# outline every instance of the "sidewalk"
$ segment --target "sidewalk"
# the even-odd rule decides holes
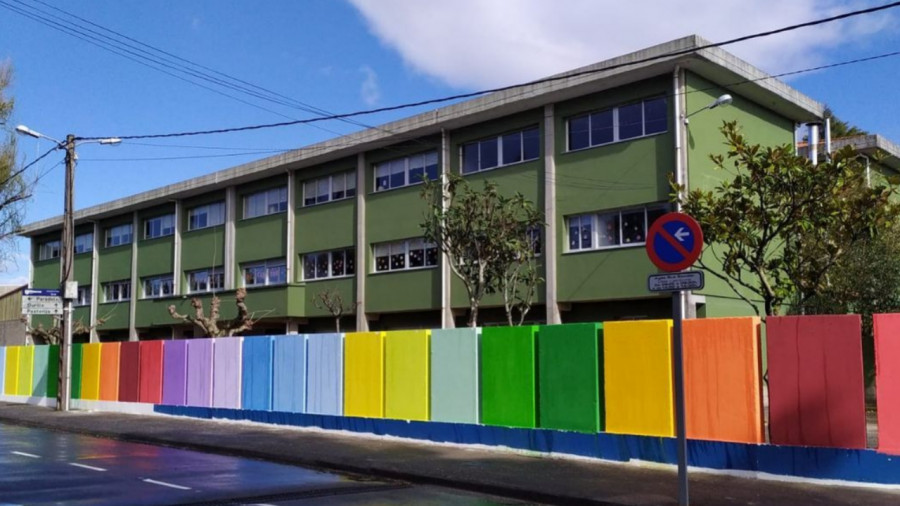
[[[280,462],[331,471],[354,473],[448,487],[555,504],[651,505],[676,504],[677,485],[675,469],[624,464],[612,464],[593,460],[525,454],[508,450],[431,444],[408,440],[238,422],[213,421],[163,416],[143,416],[114,413],[77,411],[64,413],[41,407],[0,402],[0,422],[166,446]],[[844,486],[793,483],[691,471],[690,484],[691,503],[698,505],[862,504],[875,506],[900,504],[900,491]]]

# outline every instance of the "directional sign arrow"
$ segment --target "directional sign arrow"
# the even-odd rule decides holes
[[[674,237],[680,242],[684,242],[685,238],[687,238],[690,234],[690,232],[683,227],[681,227],[675,232]]]

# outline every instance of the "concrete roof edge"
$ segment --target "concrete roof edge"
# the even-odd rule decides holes
[[[442,125],[455,120],[460,121],[486,111],[520,102],[524,103],[544,96],[551,98],[562,90],[606,79],[644,68],[700,58],[720,66],[782,99],[792,103],[813,117],[822,117],[824,106],[765,73],[755,67],[718,47],[699,49],[712,43],[697,35],[690,35],[549,77],[552,81],[541,79],[534,83],[492,93],[432,110],[270,157],[265,158],[76,211],[74,215],[76,222],[98,218],[116,212],[125,212],[194,194],[205,189],[212,191],[216,188],[252,175],[274,175],[280,166],[287,171],[358,152],[360,148],[371,149],[386,145],[399,135],[414,135],[421,136],[438,133]],[[62,215],[27,224],[19,231],[19,235],[33,236],[61,227]],[[628,65],[627,63],[655,57],[653,61]],[[693,50],[697,51],[665,57],[669,54]]]

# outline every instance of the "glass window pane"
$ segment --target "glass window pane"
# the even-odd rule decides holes
[[[625,212],[622,213],[622,244],[642,243],[645,241],[644,218],[644,210],[639,211]]]
[[[502,163],[505,165],[522,161],[521,145],[522,143],[522,135],[520,131],[515,133],[502,136]]]
[[[435,266],[438,264],[439,252],[437,246],[432,244],[430,245],[426,245],[425,256],[425,265],[430,266]]]
[[[591,114],[591,145],[598,145],[610,143],[614,141],[613,114],[612,110]]]
[[[316,278],[325,278],[329,276],[329,255],[326,251],[326,253],[320,253],[316,255]]]
[[[588,249],[593,247],[593,216],[582,216],[580,222],[580,241],[582,249]]]
[[[575,150],[585,148],[590,146],[590,134],[589,129],[590,123],[589,116],[586,115],[578,117],[572,118],[568,121],[568,150]]]
[[[569,250],[576,250],[580,249],[580,217],[573,217],[569,219]]]
[[[344,174],[339,174],[331,177],[332,195],[332,200],[336,200],[344,198],[345,194],[344,195],[345,178]]]
[[[463,146],[463,151],[462,156],[463,160],[462,169],[462,173],[465,174],[473,173],[478,171],[479,163],[479,152],[478,143],[471,143]]]
[[[385,244],[375,245],[374,257],[375,255],[375,264],[376,272],[380,272],[389,270],[389,263],[390,249],[389,245]]]
[[[390,187],[393,188],[401,187],[406,185],[406,159],[401,159],[399,160],[395,160],[391,162],[391,166]]]
[[[346,197],[352,197],[356,195],[356,172],[347,172],[345,176]]]
[[[530,160],[537,159],[540,155],[540,133],[538,128],[533,128],[524,131],[522,134],[523,152],[523,160]]]
[[[425,264],[425,249],[423,240],[419,239],[415,240],[411,240],[409,246],[409,267],[413,268],[416,267],[423,267]]]
[[[438,156],[436,151],[425,153],[424,157],[425,171],[425,175],[431,180],[438,180]]]
[[[668,212],[665,208],[654,208],[652,209],[648,209],[647,214],[647,226],[648,230],[656,220]]]
[[[345,268],[345,275],[355,275],[355,250],[351,249],[344,250]]]
[[[390,165],[387,163],[383,163],[376,166],[376,191],[381,191],[389,189],[390,173]]]
[[[345,275],[345,267],[344,250],[340,250],[331,252],[331,276],[341,276]]]
[[[619,213],[610,213],[608,214],[600,215],[598,218],[599,238],[598,242],[600,247],[617,245],[620,243],[619,238]]]
[[[316,203],[316,181],[308,181],[304,182],[303,186],[304,206],[308,206]]]
[[[316,279],[316,259],[315,255],[311,254],[306,254],[303,258],[303,275],[305,280],[311,280]]]
[[[667,131],[667,105],[665,97],[644,101],[644,131],[645,135],[663,132]]]
[[[499,165],[498,141],[497,137],[479,142],[479,154],[480,158],[479,169],[483,170],[495,167]]]
[[[392,243],[390,247],[391,251],[390,264],[390,270],[405,269],[406,267],[406,242],[398,242],[396,243]]]
[[[322,178],[317,181],[317,193],[316,202],[319,203],[327,202],[329,200],[330,186],[330,182],[328,177]]]
[[[643,136],[643,110],[642,103],[637,103],[618,108],[618,118],[619,134],[618,139],[621,140]]]

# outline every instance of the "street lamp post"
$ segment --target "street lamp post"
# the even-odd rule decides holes
[[[63,224],[60,255],[61,263],[60,290],[64,300],[62,320],[62,337],[59,349],[59,364],[57,406],[57,411],[69,411],[71,395],[70,390],[72,335],[72,311],[73,301],[77,296],[77,284],[73,280],[74,240],[74,174],[76,158],[76,137],[72,134],[68,134],[65,141],[59,141],[35,131],[23,125],[19,125],[15,128],[18,133],[36,138],[44,138],[57,143],[56,149],[65,149],[65,182]],[[113,145],[121,143],[121,139],[109,138],[90,142]]]

